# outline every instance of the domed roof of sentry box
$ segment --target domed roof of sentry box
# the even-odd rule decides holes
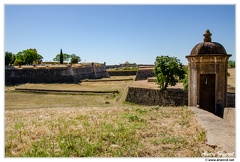
[[[209,30],[206,30],[205,34],[202,35],[206,38],[204,38],[204,42],[197,44],[192,50],[190,55],[192,56],[208,54],[220,54],[225,55],[227,54],[225,48],[219,43],[215,42],[211,42],[211,35],[212,35]]]

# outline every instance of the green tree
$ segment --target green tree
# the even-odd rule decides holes
[[[12,56],[12,60],[10,64],[14,64],[14,63],[16,59],[16,55],[14,53]]]
[[[235,67],[235,61],[231,60],[228,61],[228,66],[231,67]]]
[[[182,80],[183,84],[183,87],[185,88],[183,88],[186,92],[188,89],[188,74],[186,74],[184,79]]]
[[[185,76],[184,79],[182,79],[179,81],[183,83],[183,88],[186,92],[188,89],[188,67],[184,66],[186,67],[183,68],[185,72]]]
[[[7,52],[9,51],[5,52],[5,66],[8,66],[9,64],[13,64],[14,58],[14,54],[11,53],[13,52]]]
[[[24,63],[22,59],[16,58],[14,62],[15,67],[16,66],[20,66],[25,64]]]
[[[160,87],[162,90],[166,90],[168,86],[169,85],[174,86],[179,80],[184,79],[185,75],[186,72],[184,71],[183,66],[179,59],[175,58],[177,57],[162,56],[158,56],[157,55],[154,69],[154,73],[156,77],[156,82]]]
[[[16,55],[16,60],[14,61],[18,62],[16,63],[21,62],[21,64],[24,64],[22,65],[27,64],[32,65],[34,63],[36,64],[41,63],[41,62],[43,58],[40,54],[38,54],[36,49],[30,49],[32,48],[25,50],[24,50],[20,52],[19,51]]]
[[[70,58],[70,55],[65,53],[61,54],[63,55],[63,61],[67,61],[68,62]],[[57,54],[55,58],[52,60],[55,61],[60,62],[60,54]]]
[[[62,48],[60,51],[60,64],[63,64],[63,59]]]
[[[38,53],[37,53],[36,49],[28,49],[23,51],[25,65],[26,64],[32,65],[32,64],[37,62],[38,57]]]
[[[39,53],[37,56],[37,64],[41,64],[43,60],[43,58]]]
[[[81,61],[81,58],[78,56],[74,54],[73,54],[70,56],[71,60],[72,65],[73,64],[77,63]]]
[[[20,65],[24,65],[25,63],[24,59],[24,55],[23,52],[18,52],[16,55],[16,60],[15,58],[14,64],[15,66]]]

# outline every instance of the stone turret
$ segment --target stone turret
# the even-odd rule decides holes
[[[231,55],[227,54],[226,50],[221,44],[216,42],[212,42],[211,36],[213,36],[208,29],[203,35],[204,37],[204,42],[195,45],[191,51],[190,55],[186,56],[188,60],[189,78],[188,101],[188,106],[196,106],[201,108],[221,117],[222,117],[224,108],[226,105],[227,83],[227,78],[228,60]]]

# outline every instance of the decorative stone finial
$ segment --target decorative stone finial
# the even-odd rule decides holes
[[[211,42],[211,35],[212,35],[208,29],[207,29],[205,33],[205,34],[202,35],[206,38],[204,38],[204,42]]]

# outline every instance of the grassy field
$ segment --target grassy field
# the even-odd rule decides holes
[[[118,82],[104,82],[73,84],[26,84],[13,87],[5,87],[5,156],[8,157],[190,157],[201,157],[202,152],[216,152],[217,147],[215,149],[205,144],[206,140],[205,138],[206,132],[198,124],[192,112],[186,107],[171,107],[149,106],[142,106],[123,102],[127,92],[127,87],[131,82],[122,81]],[[13,91],[15,87],[36,88],[86,90],[119,90],[120,94],[82,95],[44,94],[20,92]]]

